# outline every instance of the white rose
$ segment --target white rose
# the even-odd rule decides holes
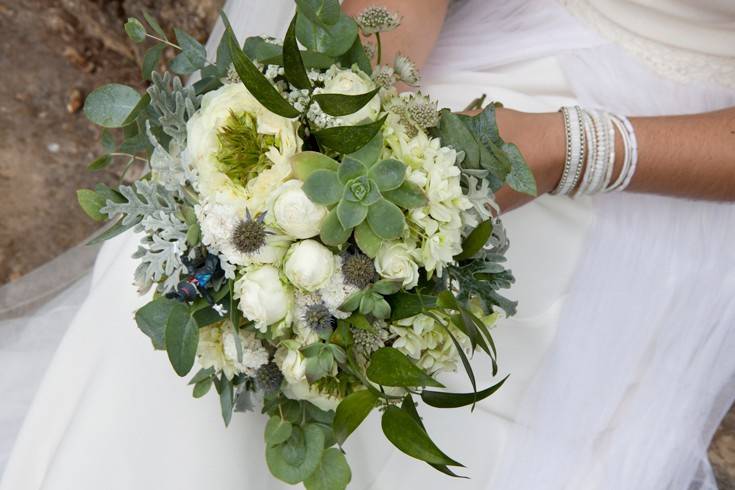
[[[321,393],[318,389],[310,385],[306,380],[296,383],[286,383],[283,388],[283,394],[288,398],[294,400],[304,400],[313,404],[322,410],[327,411],[335,411],[341,400],[335,397]]]
[[[280,279],[277,269],[272,266],[267,265],[248,272],[235,282],[235,298],[239,299],[239,308],[247,319],[255,322],[255,327],[262,332],[265,332],[267,327],[285,318],[288,311],[291,299]]]
[[[363,94],[375,89],[375,84],[367,75],[360,71],[354,71],[351,69],[344,69],[342,70],[335,70],[334,74],[325,80],[322,93],[328,93],[350,95],[354,95]],[[340,125],[355,125],[367,119],[372,121],[376,120],[381,107],[379,95],[376,94],[368,103],[355,113],[339,117]]]
[[[292,349],[287,346],[280,346],[276,352],[274,359],[279,368],[283,374],[285,379],[289,384],[302,382],[306,380],[305,375],[305,359],[298,349]]]
[[[271,208],[274,221],[288,235],[297,239],[303,239],[310,238],[319,234],[321,223],[329,211],[326,207],[311,201],[302,189],[303,183],[298,180],[290,180],[280,185],[274,194]]]
[[[410,247],[403,243],[397,242],[387,242],[383,243],[377,254],[374,262],[376,270],[380,276],[386,279],[396,280],[400,280],[406,289],[411,289],[417,285],[419,278],[419,269],[417,264],[412,258],[412,251]]]
[[[325,246],[314,240],[306,240],[293,244],[288,251],[284,267],[284,273],[291,283],[297,287],[309,291],[315,291],[327,283],[334,273],[335,267],[334,255]]]

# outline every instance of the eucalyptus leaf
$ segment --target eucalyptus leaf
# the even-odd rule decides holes
[[[313,133],[319,143],[340,153],[347,154],[355,152],[367,144],[380,131],[387,115],[371,123],[353,126],[337,126],[318,130]]]
[[[223,373],[219,379],[219,387],[218,391],[220,396],[220,402],[221,414],[226,427],[228,426],[231,420],[234,406],[234,388],[231,382]]]
[[[402,211],[393,203],[385,199],[380,199],[369,207],[367,217],[367,221],[374,234],[383,239],[388,240],[396,239],[401,236],[405,228],[405,218]]]
[[[299,12],[309,18],[313,23],[320,25],[327,26],[333,25],[339,20],[341,11],[339,0],[296,0],[297,7]]]
[[[211,368],[203,368],[198,371],[187,384],[191,385],[195,385],[200,382],[206,379],[212,379],[212,375],[214,374],[214,369],[210,367]]]
[[[369,75],[372,74],[371,60],[369,59],[359,36],[357,36],[353,44],[347,52],[340,56],[339,61],[343,67],[350,67],[356,64],[358,68]]]
[[[476,393],[452,393],[424,390],[421,394],[422,400],[429,405],[438,408],[456,408],[464,406],[472,405],[492,395],[504,384],[508,377],[507,376],[498,383]]]
[[[288,103],[275,88],[255,66],[252,62],[243,52],[239,46],[229,21],[223,12],[222,17],[226,27],[225,35],[232,60],[236,70],[243,83],[254,97],[270,111],[287,118],[293,118],[299,116],[301,113]]]
[[[366,371],[368,377],[371,381],[384,386],[415,387],[426,386],[443,387],[442,384],[435,380],[412,362],[407,356],[396,349],[391,347],[384,347],[372,354],[369,365]]]
[[[434,464],[452,466],[464,466],[449,457],[440,450],[430,438],[422,426],[406,411],[396,406],[388,406],[383,415],[381,422],[382,429],[389,441],[401,451],[417,459]]]
[[[156,68],[163,52],[166,46],[160,43],[153,46],[146,51],[143,58],[141,73],[144,80],[151,80],[151,74]]]
[[[341,11],[338,20],[332,25],[320,25],[313,22],[305,15],[297,15],[296,32],[297,38],[307,49],[331,56],[339,56],[348,51],[352,46],[358,34],[358,30],[357,25],[354,20]]]
[[[363,421],[369,414],[375,406],[378,400],[378,396],[368,390],[361,390],[353,393],[344,398],[337,407],[336,413],[333,426],[338,443],[342,445],[348,437]]]
[[[182,50],[181,54],[177,58],[183,54],[189,65],[194,68],[194,71],[203,67],[207,63],[206,54],[206,50],[203,45],[190,35],[184,31],[175,28],[174,30],[177,41]],[[178,73],[172,65],[171,69]]]
[[[288,440],[292,433],[293,425],[289,422],[276,415],[272,415],[268,421],[265,428],[265,441],[268,446],[272,446],[280,444]]]
[[[189,373],[195,361],[199,335],[199,329],[194,319],[189,317],[188,311],[184,306],[183,310],[177,308],[172,310],[172,314],[168,319],[165,330],[164,341],[169,359],[176,373],[182,377]]]
[[[293,427],[290,438],[282,444],[266,447],[266,462],[272,474],[277,478],[287,483],[296,484],[303,481],[311,475],[319,465],[324,448],[324,432],[314,424],[308,424],[302,428],[298,426]]]
[[[135,312],[135,318],[138,328],[151,339],[155,349],[165,349],[165,344],[164,337],[168,323],[179,323],[188,321],[188,312],[186,306],[176,300],[160,297],[148,303]]]
[[[164,31],[158,22],[148,11],[144,9],[143,14],[144,18],[157,35],[161,37],[164,40],[169,41]]]
[[[128,36],[132,40],[136,43],[141,43],[145,41],[146,35],[146,30],[142,23],[138,19],[134,18],[129,18],[125,24],[124,29]]]
[[[295,14],[290,24],[284,39],[283,48],[283,57],[285,77],[293,86],[299,89],[311,89],[311,83],[308,77],[299,49],[295,34],[296,19],[297,17]]]
[[[194,385],[193,390],[193,398],[200,398],[207,394],[210,390],[213,383],[211,377],[209,377],[200,381]]]
[[[87,189],[81,189],[76,191],[78,202],[83,211],[91,218],[96,221],[103,221],[107,219],[106,215],[101,213],[100,209],[105,206],[106,202],[105,198],[97,194],[95,191]]]
[[[141,95],[134,89],[125,85],[117,84],[109,84],[98,88],[88,95],[85,101],[83,110],[86,117],[92,122],[100,126],[108,128],[115,128],[123,126],[131,113],[136,107],[141,100]]]
[[[328,448],[323,453],[320,463],[314,471],[304,482],[305,490],[342,490],[346,489],[351,480],[351,470],[343,453],[338,448]]]
[[[324,112],[332,116],[343,116],[355,113],[361,109],[376,96],[380,89],[379,87],[366,93],[353,95],[326,93],[315,94],[313,98]]]

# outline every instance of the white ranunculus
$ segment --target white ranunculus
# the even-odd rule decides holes
[[[326,93],[350,95],[356,95],[366,93],[376,88],[375,84],[368,75],[357,69],[332,69],[327,75],[322,93]],[[376,120],[381,108],[380,97],[376,94],[368,103],[355,113],[339,117],[340,125],[355,125],[366,120]]]
[[[285,118],[269,111],[251,94],[242,83],[225,85],[204,95],[200,109],[187,121],[187,140],[186,159],[198,176],[198,191],[206,196],[219,191],[224,187],[239,185],[234,183],[219,169],[215,156],[219,148],[217,135],[221,127],[226,124],[232,112],[237,113],[247,112],[255,117],[258,134],[275,136],[279,147],[270,147],[266,153],[269,160],[276,166],[280,163],[283,170],[290,169],[286,162],[287,158],[299,151],[302,143],[298,135],[298,120]],[[272,192],[273,188],[266,191]]]
[[[315,291],[327,283],[335,271],[335,263],[334,256],[330,250],[320,243],[314,240],[305,240],[293,244],[287,253],[284,266],[284,274],[294,286],[307,291]]]
[[[376,270],[381,277],[387,279],[401,281],[404,288],[411,289],[417,285],[419,278],[419,270],[418,266],[412,257],[413,250],[407,244],[400,242],[384,242],[377,254],[374,262]]]
[[[319,234],[321,225],[328,212],[326,207],[311,201],[302,189],[303,183],[299,180],[294,179],[281,184],[272,197],[272,203],[270,207],[273,220],[289,236],[298,239],[305,239],[313,237]]]
[[[284,319],[288,312],[292,299],[280,279],[278,271],[274,266],[266,265],[248,272],[235,282],[235,298],[239,300],[239,307],[245,317],[255,323],[255,327],[262,332],[266,332],[266,327]]]
[[[310,402],[322,410],[327,411],[332,411],[336,409],[341,400],[338,398],[322,393],[315,387],[310,385],[305,379],[297,383],[286,383],[283,387],[283,394],[288,398],[294,400],[302,400]]]
[[[282,345],[277,350],[274,357],[274,360],[283,374],[287,384],[298,383],[306,380],[305,373],[305,359],[298,348],[288,348],[297,346]]]

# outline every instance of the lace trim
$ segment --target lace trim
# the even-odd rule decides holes
[[[735,88],[735,59],[701,53],[680,48],[676,48],[639,36],[607,18],[585,0],[558,0],[567,10],[608,39],[621,46],[662,76],[681,83],[690,83],[694,81],[710,81],[729,88]]]

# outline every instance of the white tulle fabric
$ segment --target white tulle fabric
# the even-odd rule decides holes
[[[520,315],[496,330],[503,370],[512,374],[511,382],[473,414],[425,411],[427,425],[442,448],[467,464],[473,480],[448,480],[384,445],[373,416],[346,446],[355,468],[352,489],[390,488],[535,490],[716,489],[704,452],[713,432],[735,395],[735,220],[733,206],[625,194],[588,201],[543,198],[506,216],[512,243],[510,260],[519,282],[513,293],[521,302]],[[228,431],[221,427],[214,398],[195,402],[168,368],[164,354],[153,352],[128,315],[142,301],[128,285],[136,237],[123,236],[104,246],[92,277],[77,283],[30,319],[1,323],[0,362],[4,380],[0,410],[0,459],[6,454],[44,365],[71,316],[76,314],[27,417],[1,485],[2,490],[172,488],[286,488],[268,476],[262,456],[262,417],[237,415]],[[604,39],[552,1],[456,1],[425,74],[425,87],[445,104],[458,109],[481,91],[518,109],[541,111],[577,101],[633,115],[696,112],[735,104],[733,94],[717,86],[683,85],[659,77],[621,48]],[[240,37],[260,33],[282,36],[294,6],[288,0],[229,1],[226,9]],[[34,351],[34,371],[19,361]],[[453,389],[467,389],[456,377],[446,380]],[[208,48],[211,52],[222,31],[217,25]],[[55,326],[56,333],[47,337],[43,330]],[[85,297],[79,312],[73,306]]]

